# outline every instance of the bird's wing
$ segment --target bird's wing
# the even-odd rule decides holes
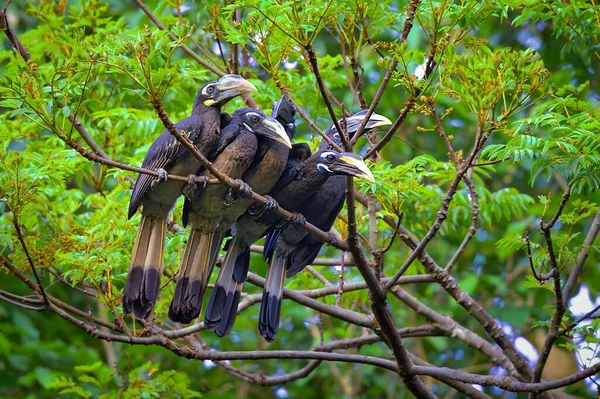
[[[224,127],[221,131],[218,142],[217,147],[213,154],[213,159],[216,159],[234,139],[235,139],[239,132],[240,125],[237,123],[231,123]]]
[[[161,134],[152,144],[147,152],[141,167],[152,170],[164,169],[168,172],[171,167],[181,161],[188,151],[169,131],[165,130]],[[129,206],[129,219],[133,216],[141,204],[141,200],[150,188],[152,183],[158,178],[144,174],[139,174],[134,186]],[[198,118],[191,118],[189,117],[175,124],[176,129],[188,133],[192,131],[202,131],[202,120]]]
[[[288,161],[282,174],[276,184],[271,191],[274,193],[278,191],[296,179],[301,169],[302,163],[310,154],[310,147],[305,143],[297,143],[293,144],[288,157]]]

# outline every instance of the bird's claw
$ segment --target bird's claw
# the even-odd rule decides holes
[[[238,178],[237,182],[239,183],[238,195],[243,198],[249,198],[252,196],[253,192],[252,188],[246,183]]]
[[[202,188],[205,188],[209,181],[209,178],[206,176],[197,176],[192,174],[188,176],[188,181],[183,188],[182,191],[185,197],[191,201],[195,199],[197,194],[198,186],[198,178],[201,182]]]
[[[246,183],[240,179],[235,180],[239,185],[237,190],[230,188],[225,195],[224,206],[230,206],[236,201],[238,197],[245,198],[250,198],[253,192],[252,188]]]
[[[188,181],[183,188],[182,192],[187,199],[192,200],[194,195],[197,188],[196,177],[195,175],[189,175],[188,177]]]
[[[279,207],[278,202],[270,196],[265,195],[266,203],[263,205],[256,203],[251,206],[248,211],[250,215],[255,218],[259,218],[266,213],[270,213],[276,211]]]
[[[327,244],[331,246],[335,246],[338,242],[338,238],[334,233],[330,232],[328,232],[328,237]]]
[[[290,223],[297,224],[302,226],[306,224],[306,219],[302,214],[294,212],[292,218],[290,219]]]
[[[157,188],[159,184],[163,182],[168,180],[168,173],[165,169],[161,168],[160,168],[156,170],[158,174],[157,178],[152,181],[151,185],[151,189],[153,190]]]

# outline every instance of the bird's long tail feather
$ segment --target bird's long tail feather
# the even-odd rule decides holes
[[[269,342],[274,340],[277,334],[279,327],[285,273],[289,259],[288,256],[283,254],[276,249],[270,260],[269,267],[263,291],[259,319],[259,331],[262,337]]]
[[[174,297],[169,310],[169,318],[173,321],[183,323],[188,323],[199,316],[201,310],[203,298],[222,242],[223,237],[223,233],[209,233],[205,234],[195,229],[191,231],[180,268]]]
[[[215,330],[216,334],[221,337],[227,335],[231,331],[237,315],[237,310],[240,299],[243,284],[247,277],[249,265],[250,253],[249,247],[235,236],[229,244],[229,248],[213,290],[205,313],[205,327],[209,330]]]
[[[166,230],[166,219],[156,219],[146,216],[142,216],[134,246],[133,253],[125,288],[123,299],[123,307],[126,314],[133,313],[136,318],[144,320],[149,318],[153,311],[159,291],[161,278],[164,266],[164,250]]]

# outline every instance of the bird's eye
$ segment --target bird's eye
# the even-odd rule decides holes
[[[327,155],[326,159],[328,160],[326,161],[333,162],[334,162],[336,158],[333,154],[329,154],[330,155]]]
[[[213,86],[209,86],[206,88],[206,92],[209,94],[213,94],[215,90],[215,87]]]
[[[257,123],[259,120],[258,116],[252,116],[250,119],[252,123]]]

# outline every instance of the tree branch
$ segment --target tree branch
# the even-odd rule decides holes
[[[398,64],[397,60],[393,59],[391,64],[388,68],[384,77],[376,93],[364,119],[351,141],[351,146],[354,146],[363,133],[366,125],[379,102],[392,76],[393,71],[395,70]],[[408,6],[406,20],[403,26],[402,35],[399,41],[398,46],[407,40],[409,34],[412,29],[416,12],[421,0],[411,0]],[[370,149],[365,158],[369,158],[379,151],[391,137],[391,136],[382,144],[377,144],[371,149]],[[406,109],[406,114],[399,123],[398,127],[402,122],[410,111],[411,107],[407,109],[408,101],[401,114],[402,115]],[[364,35],[369,43],[374,47],[374,46],[365,29],[363,29]],[[379,53],[383,59],[385,57],[380,53]],[[393,132],[397,131],[395,128]]]
[[[406,349],[403,344],[401,337],[397,334],[391,315],[387,306],[386,294],[377,277],[369,265],[362,251],[358,237],[355,209],[354,186],[353,181],[351,177],[347,177],[348,238],[348,243],[350,247],[350,251],[355,259],[357,266],[367,285],[371,302],[371,307],[380,328],[374,330],[379,333],[386,344],[392,350],[398,366],[397,372],[407,387],[416,397],[423,398],[435,398],[435,396],[411,371],[413,364]]]
[[[583,268],[583,266],[589,254],[589,248],[593,245],[594,241],[600,230],[600,209],[596,214],[584,241],[582,249],[577,258],[575,265],[569,274],[569,276],[563,290],[563,297],[566,301],[570,298],[577,282],[579,276]]]
[[[551,274],[554,282],[554,288],[555,304],[547,336],[541,349],[539,355],[531,382],[534,383],[541,381],[543,371],[555,341],[559,337],[558,330],[566,310],[562,292],[560,273],[558,262],[553,246],[551,230],[562,213],[567,202],[570,196],[569,190],[565,190],[557,210],[548,223],[544,223],[542,215],[540,222],[540,231],[545,239],[549,257],[552,268]],[[537,393],[531,393],[529,398],[533,399],[537,398]]]
[[[517,351],[513,341],[506,335],[502,328],[483,307],[464,291],[459,286],[455,279],[445,270],[435,263],[433,259],[426,251],[422,251],[419,256],[419,260],[428,271],[436,280],[456,301],[460,305],[471,315],[476,319],[486,332],[503,351],[506,356],[515,367],[523,379],[530,380],[533,375],[533,371],[531,367],[521,354]],[[415,252],[420,243],[404,226],[400,226],[400,238]]]

